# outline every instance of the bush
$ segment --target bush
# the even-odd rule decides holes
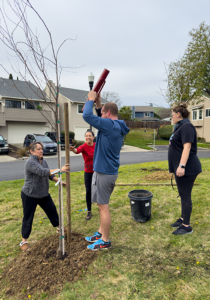
[[[85,141],[73,140],[72,142],[73,146],[75,146],[77,148],[85,143]]]
[[[74,139],[75,133],[70,131],[69,132],[69,138]],[[65,131],[61,131],[61,134],[64,139],[65,136]]]
[[[197,137],[197,141],[200,142],[206,142],[205,138]]]
[[[21,148],[23,149],[19,148],[16,152],[19,156],[24,157],[25,157],[29,156],[29,151],[27,147]]]
[[[172,135],[173,129],[173,125],[165,125],[161,127],[160,126],[158,133],[159,137],[163,139],[169,140],[170,136]]]

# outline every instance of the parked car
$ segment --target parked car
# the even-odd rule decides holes
[[[46,132],[45,135],[47,136],[52,140],[57,143],[57,141],[56,132]],[[61,149],[65,149],[65,136],[64,138],[60,132]],[[70,137],[69,139],[69,144],[72,145],[72,141],[73,141]]]
[[[8,154],[9,150],[9,145],[8,147],[7,139],[4,139],[2,135],[0,135],[0,153],[4,153]]]
[[[57,144],[50,139],[50,138],[45,135],[39,134],[28,134],[25,138],[24,140],[23,147],[29,147],[29,146],[32,142],[36,142],[38,141],[42,143],[43,145],[43,154],[56,154],[57,152]]]

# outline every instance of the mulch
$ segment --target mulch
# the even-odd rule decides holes
[[[65,283],[70,282],[74,283],[82,278],[88,267],[97,257],[97,252],[86,249],[88,244],[85,240],[83,235],[78,233],[72,233],[72,241],[69,245],[67,242],[67,238],[65,236],[65,255],[60,258],[57,257],[57,252],[59,244],[59,238],[58,234],[43,238],[33,245],[29,251],[23,253],[21,252],[19,256],[13,259],[5,268],[0,278],[0,290],[3,290],[6,295],[10,297],[15,296],[19,299],[28,299],[28,295],[45,292],[49,295],[55,294],[62,290]]]

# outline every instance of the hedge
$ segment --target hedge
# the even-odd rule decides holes
[[[70,131],[69,132],[69,138],[74,139],[75,133]],[[65,137],[65,131],[61,131],[62,138],[63,137]]]
[[[173,130],[173,125],[165,125],[159,128],[159,132],[157,133],[159,133],[159,137],[163,139],[169,140],[170,136],[171,137]]]

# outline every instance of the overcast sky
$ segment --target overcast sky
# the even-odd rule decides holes
[[[104,1],[96,0],[59,0],[30,0],[44,19],[52,34],[56,48],[65,38],[72,38],[77,40],[67,42],[63,47],[60,53],[60,61],[62,65],[67,66],[80,67],[68,72],[63,72],[60,83],[62,87],[88,90],[88,74],[93,71],[96,81],[105,67],[110,71],[104,90],[118,92],[124,105],[146,105],[150,102],[160,106],[169,107],[163,97],[158,94],[159,86],[163,88],[167,85],[163,81],[166,77],[163,62],[170,63],[182,55],[190,39],[188,33],[193,28],[198,28],[199,24],[204,21],[210,25],[210,0],[108,0]],[[30,13],[29,18],[30,25],[39,32],[41,40],[45,47],[45,34],[34,15]],[[1,55],[0,63],[10,70],[5,46],[0,42]],[[7,77],[6,72],[1,68],[0,77]],[[55,81],[55,74],[49,72],[52,80]],[[16,74],[12,71],[14,78]],[[13,57],[9,59],[13,62]]]

